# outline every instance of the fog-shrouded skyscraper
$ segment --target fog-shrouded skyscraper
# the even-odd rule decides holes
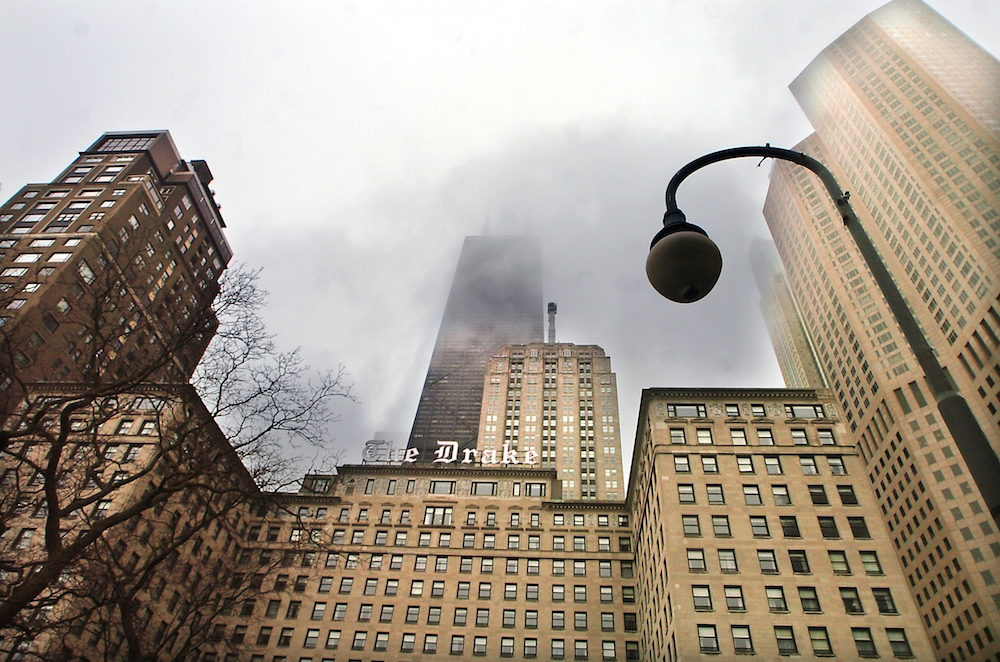
[[[543,342],[543,309],[540,244],[536,236],[472,236],[465,239],[411,430],[408,447],[418,449],[425,455],[437,448],[437,441],[455,441],[463,448],[474,448],[477,441],[482,401],[482,388],[490,357],[503,345]]]
[[[926,336],[957,388],[964,395],[996,453],[1000,448],[1000,126],[1000,63],[920,0],[896,0],[869,15],[823,51],[790,86],[816,131],[795,148],[824,162],[837,177]],[[764,211],[783,262],[800,316],[862,459],[938,660],[995,659],[1000,650],[1000,536],[993,518],[953,438],[941,418],[915,358],[820,181],[805,169],[781,162],[775,167]]]
[[[600,346],[564,343],[540,343],[502,347],[491,359],[482,397],[483,406],[478,445],[481,452],[492,448],[499,453],[505,448],[533,454],[542,468],[554,469],[562,484],[562,493],[565,499],[619,500],[624,498],[625,488],[622,466],[616,378],[611,370],[610,359]]]

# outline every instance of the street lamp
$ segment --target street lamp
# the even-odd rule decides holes
[[[676,190],[684,179],[700,168],[724,160],[745,157],[774,158],[789,161],[805,167],[818,175],[830,195],[918,362],[937,404],[937,408],[962,455],[995,521],[1000,525],[1000,461],[964,398],[954,388],[888,271],[849,203],[849,194],[843,192],[830,170],[819,161],[803,153],[767,145],[726,149],[703,156],[682,167],[669,182],[666,191],[666,212],[663,220],[664,228],[654,237],[646,264],[647,275],[654,288],[666,298],[682,303],[697,301],[708,294],[718,279],[722,265],[721,253],[704,230],[688,223],[676,203]]]

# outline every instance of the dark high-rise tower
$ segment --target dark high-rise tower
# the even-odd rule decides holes
[[[896,0],[869,15],[823,51],[790,86],[816,131],[795,148],[825,162],[851,196],[856,212],[939,359],[973,411],[995,452],[1000,450],[1000,200],[1000,63],[920,0]],[[1000,536],[988,506],[940,413],[910,347],[818,179],[806,169],[780,163],[775,167],[764,211],[783,262],[802,321],[863,460],[882,515],[939,660],[994,659],[1000,654]]]
[[[476,446],[481,409],[483,383],[491,355],[504,345],[543,342],[543,304],[541,280],[541,254],[538,238],[524,236],[480,236],[466,237],[455,274],[412,428],[408,446],[422,450],[436,449],[438,440],[457,441],[464,449]]]

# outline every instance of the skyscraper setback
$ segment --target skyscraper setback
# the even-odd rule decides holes
[[[796,147],[827,164],[850,194],[852,204],[950,377],[968,402],[996,452],[1000,447],[1000,213],[1000,63],[919,0],[896,0],[868,16],[823,51],[790,86],[816,131]],[[868,476],[939,660],[988,659],[1000,652],[1000,592],[996,570],[1000,563],[1000,538],[993,518],[939,414],[916,360],[818,180],[804,169],[782,163],[776,165],[764,212],[773,233],[803,322],[868,470]]]
[[[490,357],[503,345],[543,341],[543,313],[540,246],[537,238],[522,236],[482,236],[466,238],[457,267],[414,420],[408,446],[425,452],[437,448],[437,441],[456,441],[462,449],[476,446],[481,410],[482,387]]]

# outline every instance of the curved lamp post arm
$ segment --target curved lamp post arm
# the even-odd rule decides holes
[[[965,399],[953,389],[951,382],[872,242],[864,230],[849,202],[849,194],[843,191],[828,168],[817,160],[803,153],[766,145],[731,148],[708,154],[692,161],[680,169],[670,180],[665,193],[667,211],[664,216],[664,229],[654,240],[654,244],[667,231],[687,224],[683,213],[676,204],[676,190],[684,179],[702,167],[726,160],[744,157],[763,157],[789,161],[807,168],[818,175],[830,195],[917,360],[936,401],[939,412],[961,453],[995,521],[1000,525],[1000,461]]]

